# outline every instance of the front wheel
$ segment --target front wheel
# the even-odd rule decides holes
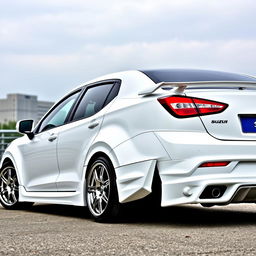
[[[88,207],[91,214],[93,218],[97,221],[110,221],[118,215],[119,209],[118,195],[117,191],[116,180],[115,172],[111,162],[107,158],[103,157],[99,157],[90,165],[88,173],[86,180],[86,195]]]
[[[8,165],[3,168],[0,172],[0,202],[3,207],[7,209],[23,209],[29,207],[33,205],[33,203],[27,202],[19,202],[19,185],[17,176],[15,168],[11,165]]]

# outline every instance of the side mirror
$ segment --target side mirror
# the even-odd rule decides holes
[[[29,138],[31,141],[34,137],[34,133],[32,131],[34,121],[32,120],[22,120],[18,122],[16,126],[17,131],[22,134],[26,134]]]

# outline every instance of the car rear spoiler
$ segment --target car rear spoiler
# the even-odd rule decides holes
[[[138,93],[138,95],[146,96],[149,95],[153,94],[154,92],[160,88],[165,89],[174,89],[176,86],[175,93],[183,93],[184,91],[187,87],[192,88],[199,88],[207,86],[208,88],[212,87],[213,88],[242,88],[240,89],[249,88],[255,88],[256,90],[256,82],[246,81],[195,81],[191,82],[162,82],[158,83],[151,87]]]

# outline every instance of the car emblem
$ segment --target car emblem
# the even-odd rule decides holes
[[[254,123],[254,127],[256,128],[256,120]]]
[[[212,120],[211,123],[214,124],[227,124],[228,122],[228,120]],[[256,121],[255,124],[256,125]],[[255,127],[256,127],[256,126],[255,126]]]

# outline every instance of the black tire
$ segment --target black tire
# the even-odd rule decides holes
[[[114,168],[111,162],[107,158],[103,157],[99,157],[90,165],[87,173],[86,180],[86,195],[87,205],[89,209],[91,216],[98,222],[108,222],[113,221],[119,212],[120,205],[118,199],[118,195],[116,183],[116,177]]]
[[[31,202],[19,202],[19,184],[17,176],[16,171],[13,165],[9,164],[3,167],[0,171],[0,202],[2,206],[6,209],[10,210],[21,209],[25,209],[29,208],[34,204]]]

